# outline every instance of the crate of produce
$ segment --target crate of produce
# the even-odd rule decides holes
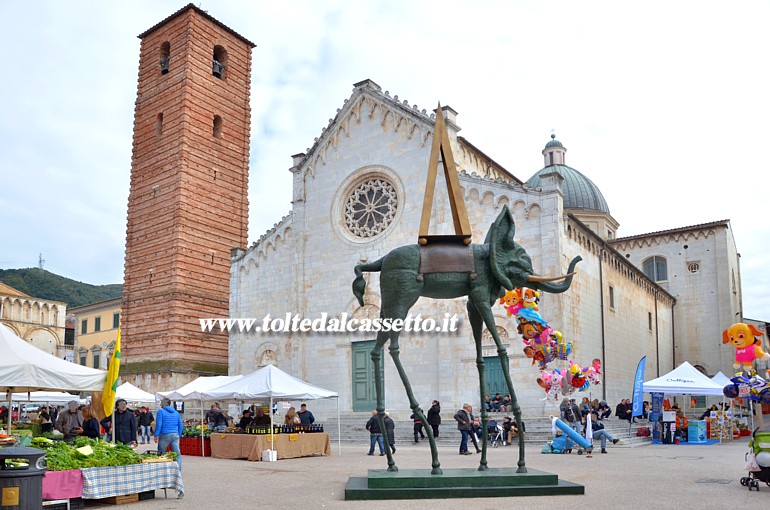
[[[201,439],[198,437],[189,437],[187,438],[181,438],[190,440],[183,443],[181,439],[179,441],[179,448],[182,452],[182,455],[189,455],[192,457],[201,457]],[[211,457],[211,439],[203,439],[203,455],[206,457]],[[182,444],[185,444],[185,449],[182,449]]]

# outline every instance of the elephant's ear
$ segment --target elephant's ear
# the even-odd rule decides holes
[[[512,282],[506,275],[504,269],[505,259],[504,254],[513,250],[513,236],[515,231],[515,227],[512,215],[508,207],[506,205],[490,228],[484,243],[489,245],[489,257],[491,270],[494,276],[505,289],[512,290],[513,286]]]

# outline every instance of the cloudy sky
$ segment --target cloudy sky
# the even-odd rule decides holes
[[[620,226],[619,237],[726,219],[731,220],[742,266],[745,317],[770,321],[770,256],[767,252],[769,229],[764,198],[770,179],[762,146],[770,137],[768,94],[769,2],[651,1],[645,3],[606,1],[411,1],[209,1],[195,4],[258,45],[253,52],[249,243],[290,211],[290,155],[306,150],[351,92],[353,83],[368,78],[421,108],[432,109],[439,100],[458,111],[462,135],[524,181],[543,166],[541,151],[553,130],[568,149],[567,162],[598,184]],[[185,5],[182,1],[150,0],[118,2],[42,1],[0,2],[0,19],[6,20],[0,37],[7,54],[0,84],[0,233],[0,268],[35,267],[41,252],[49,271],[93,284],[121,283],[139,50],[137,35]]]

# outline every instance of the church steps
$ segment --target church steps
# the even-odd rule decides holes
[[[340,432],[341,442],[364,443],[368,445],[369,433],[365,428],[365,424],[370,415],[366,413],[351,413],[340,416]],[[605,428],[610,434],[621,439],[617,446],[633,447],[645,445],[650,443],[650,439],[646,437],[636,437],[636,430],[640,427],[649,426],[649,422],[643,421],[632,425],[629,433],[628,422],[619,420],[612,417],[605,421]],[[534,444],[543,444],[553,438],[551,427],[551,421],[549,417],[533,417],[524,419],[527,431],[526,442]],[[451,416],[442,416],[442,423],[440,427],[440,436],[436,444],[441,446],[458,445],[460,436],[454,421]],[[396,445],[414,444],[413,427],[413,420],[400,420],[395,421],[395,433]],[[318,422],[323,422],[325,431],[329,433],[332,441],[337,441],[337,421],[334,417],[325,419],[316,418]],[[495,419],[498,423],[502,422],[503,413],[490,414],[489,419]]]

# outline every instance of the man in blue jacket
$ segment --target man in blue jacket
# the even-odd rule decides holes
[[[177,454],[176,460],[181,471],[180,438],[182,434],[183,428],[182,420],[178,413],[171,404],[170,399],[164,398],[161,402],[162,408],[156,413],[156,426],[154,434],[154,440],[158,445],[158,454],[162,455],[170,444],[173,452]],[[178,496],[180,498],[184,496],[181,491]]]

